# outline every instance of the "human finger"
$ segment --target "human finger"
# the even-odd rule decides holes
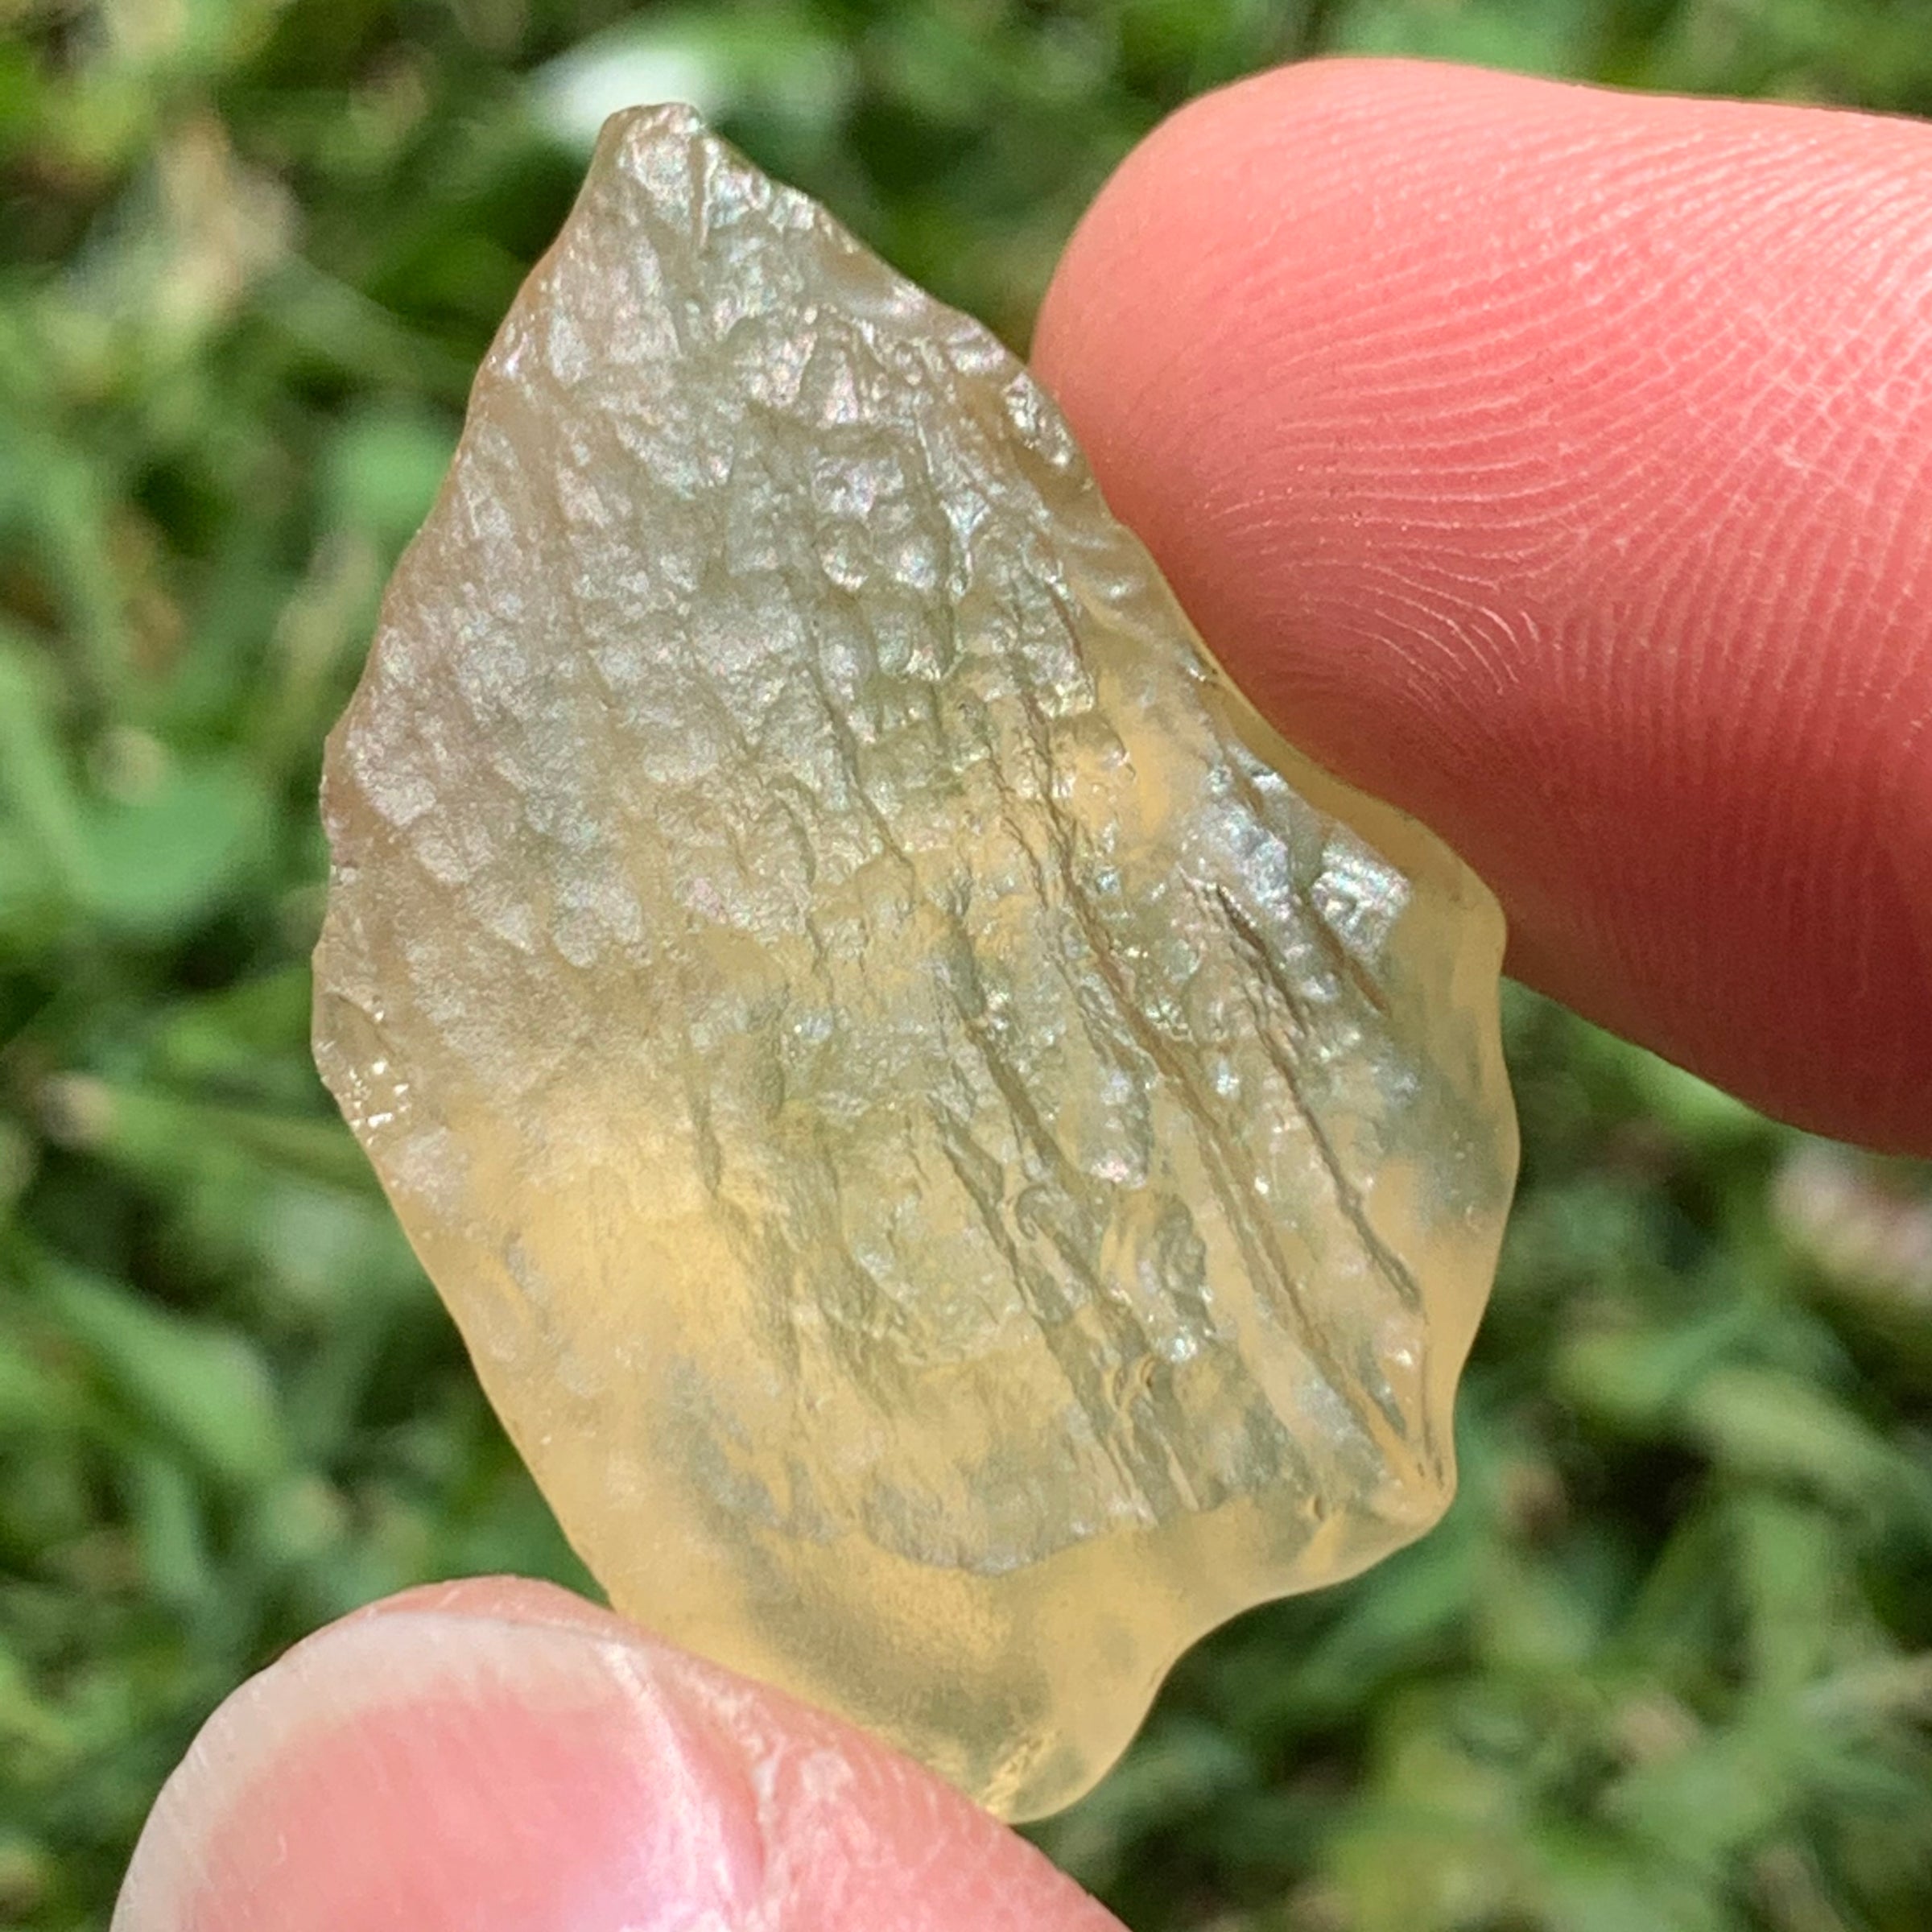
[[[493,1578],[416,1591],[344,1620],[300,1644],[221,1705],[163,1790],[138,1843],[113,1922],[113,1932],[678,1932],[706,1925],[800,1932],[1120,1932],[1117,1922],[1023,1841],[918,1765],[836,1719],[669,1646],[553,1587]]]
[[[1335,770],[1414,812],[1447,837],[1497,890],[1512,922],[1511,970],[1604,1023],[1800,1124],[1901,1151],[1932,1149],[1932,130],[1915,122],[1784,106],[1645,97],[1422,63],[1337,61],[1280,69],[1191,105],[1129,158],[1073,237],[1042,312],[1034,352],[1117,508],[1146,540],[1217,654],[1285,733]]]

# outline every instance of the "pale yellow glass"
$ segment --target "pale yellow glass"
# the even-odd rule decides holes
[[[576,210],[489,353],[447,488],[391,584],[365,678],[329,749],[325,804],[335,864],[318,967],[317,1055],[539,1482],[617,1606],[690,1647],[852,1716],[1010,1816],[1036,1815],[1076,1797],[1121,1750],[1179,1651],[1244,1605],[1348,1575],[1426,1528],[1452,1492],[1451,1394],[1489,1284],[1516,1153],[1496,1021],[1501,920],[1483,886],[1426,831],[1315,770],[1261,721],[1210,661],[1138,543],[1112,518],[1053,404],[986,332],[898,279],[809,201],[766,180],[679,109],[614,120]]]

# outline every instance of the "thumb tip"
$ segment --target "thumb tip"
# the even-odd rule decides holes
[[[354,1615],[300,1644],[221,1706],[163,1790],[135,1852],[112,1932],[337,1932],[345,1926],[409,1926],[413,1932],[639,1932],[708,1923],[782,1930],[829,1924],[968,1932],[997,1927],[1100,1932],[1114,1922],[1030,1847],[914,1764],[830,1718],[660,1643],[565,1593],[510,1579],[485,1579],[415,1592]]]

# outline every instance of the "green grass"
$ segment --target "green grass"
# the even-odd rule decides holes
[[[693,91],[756,157],[820,195],[906,270],[1021,341],[1061,237],[1109,166],[1165,109],[1214,82],[1316,46],[1422,51],[1625,81],[1932,109],[1932,7],[1873,0],[1135,0],[1113,5],[807,0],[625,10],[605,0],[0,0],[0,1922],[54,1932],[101,1924],[146,1803],[213,1703],[302,1631],[373,1596],[434,1575],[502,1567],[584,1581],[476,1392],[454,1339],[308,1066],[306,970],[324,865],[312,800],[320,738],[354,679],[381,584],[448,459],[473,365],[578,179],[585,68]],[[1040,1840],[1143,1932],[1904,1932],[1932,1923],[1932,1241],[1926,1176],[1806,1142],[1527,997],[1509,1015],[1529,1157],[1520,1208],[1462,1417],[1465,1492],[1439,1533],[1352,1586],[1243,1618],[1187,1661],[1127,1763]]]

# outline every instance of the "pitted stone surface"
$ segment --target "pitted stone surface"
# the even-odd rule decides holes
[[[989,334],[895,277],[808,200],[766,180],[679,109],[614,120],[576,211],[492,348],[446,490],[390,586],[367,675],[330,747],[325,794],[334,870],[318,965],[317,1055],[539,1482],[613,1602],[664,1634],[855,1716],[1009,1814],[1035,1814],[1076,1796],[1122,1746],[1176,1653],[1235,1609],[1349,1574],[1426,1527],[1451,1492],[1451,1397],[1489,1282],[1516,1149],[1496,1029],[1501,921],[1483,886],[1424,830],[1316,771],[1258,719],[1207,656],[1139,543],[1111,518],[1052,402]]]

